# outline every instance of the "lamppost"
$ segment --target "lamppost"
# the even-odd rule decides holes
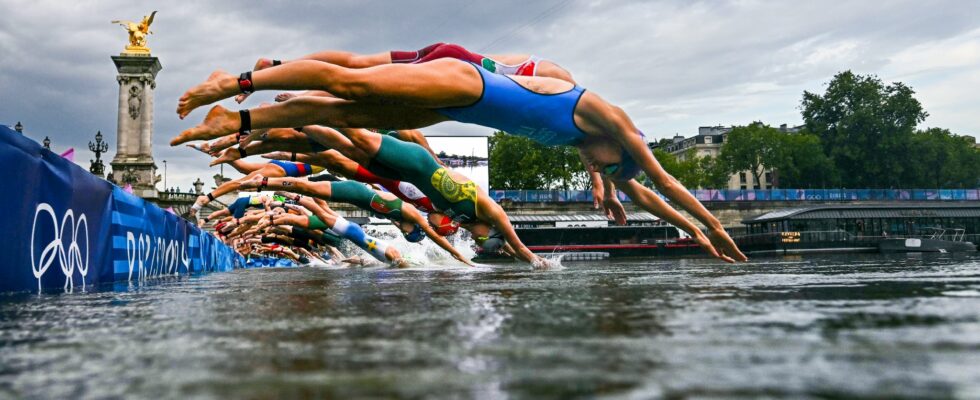
[[[163,163],[165,167],[164,182],[164,191],[168,190],[167,189],[167,161],[163,159]]]
[[[48,136],[46,136],[44,140],[42,142],[43,147],[48,150],[50,150],[50,144],[51,142]]]
[[[18,133],[23,133],[23,126],[19,120],[15,126],[14,125],[14,130]]]
[[[95,153],[96,157],[94,161],[90,160],[90,172],[95,175],[101,177],[103,176],[104,169],[104,165],[100,158],[101,154],[107,151],[108,147],[108,143],[103,141],[103,137],[100,130],[95,136],[95,141],[94,143],[90,141],[88,145],[90,150]]]

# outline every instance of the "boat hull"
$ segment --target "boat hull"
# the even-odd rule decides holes
[[[893,239],[884,239],[879,244],[879,251],[886,253],[908,252],[935,253],[960,252],[973,252],[977,250],[976,245],[970,242],[941,240],[937,239],[909,239],[895,238]]]

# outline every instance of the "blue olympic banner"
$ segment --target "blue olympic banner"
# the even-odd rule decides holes
[[[185,220],[92,175],[87,171],[0,124],[0,159],[7,168],[0,168],[0,210],[3,214],[0,231],[0,292],[53,289],[70,289],[119,281],[139,281],[152,277],[186,275],[245,267],[244,258],[214,237]]]

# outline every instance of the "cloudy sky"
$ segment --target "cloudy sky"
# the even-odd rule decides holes
[[[206,155],[167,146],[170,137],[204,118],[201,109],[181,122],[174,113],[179,95],[218,68],[238,73],[251,67],[257,57],[289,58],[328,48],[367,53],[399,49],[416,49],[437,41],[454,42],[484,53],[532,53],[557,61],[571,71],[582,85],[624,108],[651,139],[696,133],[698,126],[745,124],[759,119],[772,125],[802,123],[798,108],[803,90],[821,91],[834,73],[847,69],[911,85],[930,115],[923,126],[945,127],[958,134],[980,135],[980,117],[975,116],[980,97],[980,1],[689,1],[584,0],[404,1],[345,0],[291,1],[221,1],[195,2],[0,0],[0,124],[24,123],[28,135],[39,140],[49,135],[57,152],[75,146],[80,165],[92,157],[86,146],[98,129],[105,133],[111,145],[107,160],[114,155],[118,87],[110,55],[121,52],[126,41],[124,29],[108,22],[114,19],[137,20],[154,9],[159,11],[148,43],[163,65],[155,95],[155,155],[162,174],[162,159],[168,160],[168,183],[186,188],[197,177],[210,181]],[[481,134],[488,130],[445,123],[427,130],[434,135]],[[253,95],[248,105],[271,99],[272,91]]]

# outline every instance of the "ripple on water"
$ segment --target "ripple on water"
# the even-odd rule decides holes
[[[980,386],[980,298],[980,266],[975,255],[915,256],[854,255],[763,259],[735,266],[699,259],[565,263],[561,269],[535,270],[524,264],[482,266],[477,268],[425,266],[404,270],[305,268],[251,270],[158,282],[129,290],[55,295],[0,295],[0,397],[363,397],[670,397],[878,397],[882,398],[977,397]]]

